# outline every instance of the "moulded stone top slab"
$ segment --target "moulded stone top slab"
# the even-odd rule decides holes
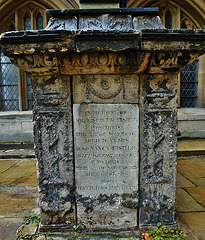
[[[3,33],[0,38],[1,47],[5,55],[9,56],[14,64],[31,75],[35,76],[40,75],[65,74],[115,74],[117,70],[120,74],[141,73],[147,70],[151,73],[176,72],[180,71],[183,67],[197,59],[197,57],[205,52],[205,30],[189,30],[185,29],[177,30],[165,29],[160,21],[157,8],[148,8],[144,9],[97,9],[49,10],[48,13],[52,15],[45,30],[33,31],[18,31]],[[117,65],[118,69],[110,70],[107,68],[105,72],[97,71],[91,60],[96,58],[88,58],[88,54],[94,54],[98,55],[102,53],[108,54],[117,53],[122,53],[129,56],[128,60],[132,58],[132,54],[145,54],[146,58],[144,62],[143,69],[129,71],[135,65],[125,63],[122,68]],[[73,64],[72,60],[74,55],[77,60],[80,64],[77,69],[72,69]],[[87,60],[90,64],[89,69],[85,70],[84,66]],[[138,61],[143,58],[137,58],[137,65],[143,65]],[[147,58],[148,54],[150,57],[149,62]],[[116,66],[116,63],[111,66]]]
[[[98,15],[105,14],[124,15],[142,16],[144,15],[157,15],[159,12],[159,8],[111,8],[104,8],[102,9],[48,9],[46,12],[54,17],[76,16],[83,15]]]

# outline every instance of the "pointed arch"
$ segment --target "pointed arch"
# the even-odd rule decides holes
[[[32,30],[45,28],[47,24],[47,20],[46,9],[54,9],[71,8],[78,7],[78,0],[15,0],[0,0],[0,33],[5,31],[22,30]],[[4,62],[2,61],[6,58],[0,48],[0,94],[1,92],[0,101],[0,110],[6,111],[21,110],[27,110],[32,108],[31,99],[32,101],[31,90],[31,83],[30,78],[27,77],[25,72],[16,68],[10,61]],[[13,80],[16,84],[9,85],[9,80]],[[9,68],[9,70],[10,75],[6,74]]]
[[[36,6],[37,6],[45,11],[47,9],[56,9],[75,8],[79,8],[79,0],[70,0],[66,1],[62,0],[17,0],[19,1],[13,0],[0,0],[0,31],[2,28],[8,20],[15,12],[16,10],[21,9],[27,6],[28,5],[33,4]]]
[[[127,6],[130,7],[160,7],[164,4],[170,5],[173,6],[185,14],[193,23],[198,29],[204,29],[205,27],[205,14],[204,1],[192,0],[185,0],[181,1],[175,0],[128,0]]]

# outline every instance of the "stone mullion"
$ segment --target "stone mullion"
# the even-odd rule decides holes
[[[65,76],[52,77],[50,76],[41,76],[39,77],[33,77],[32,79],[34,102],[34,134],[35,150],[37,158],[39,190],[39,205],[41,212],[41,229],[44,230],[52,228],[57,229],[63,225],[67,228],[72,228],[72,225],[75,224],[75,198],[73,192],[74,188],[73,155],[72,122],[71,100],[70,83],[69,77]]]
[[[141,89],[140,87],[141,111],[141,143],[140,180],[140,214],[139,218],[140,226],[151,225],[155,224],[158,222],[169,223],[174,223],[175,194],[176,174],[176,144],[177,140],[176,136],[177,114],[177,98],[176,94],[177,84],[177,74],[170,75],[160,74],[153,75],[140,75]]]

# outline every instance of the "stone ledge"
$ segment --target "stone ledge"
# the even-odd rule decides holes
[[[11,119],[16,118],[22,117],[20,118],[25,117],[32,117],[32,111],[6,111],[4,112],[0,112],[0,122],[2,118],[3,119],[7,118]]]
[[[182,109],[178,109],[178,129],[181,133],[181,137],[184,138],[205,138],[205,109],[203,108],[180,108]]]

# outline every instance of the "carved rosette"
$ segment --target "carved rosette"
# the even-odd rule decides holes
[[[141,182],[140,186],[141,190],[140,203],[140,226],[152,225],[158,222],[169,223],[169,224],[174,223],[175,190],[176,181],[175,179],[176,169],[176,149],[177,115],[177,97],[176,93],[177,87],[177,74],[167,75],[157,75],[141,75],[141,102],[142,106],[141,119],[141,130],[142,134],[141,151],[141,157],[140,178]]]

